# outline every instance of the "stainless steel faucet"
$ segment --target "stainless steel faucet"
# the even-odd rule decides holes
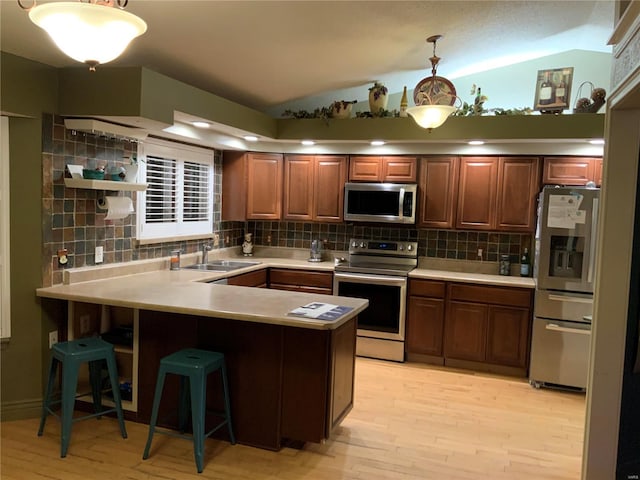
[[[208,263],[208,252],[213,249],[212,248],[211,245],[207,244],[208,243],[203,243],[202,248],[202,263],[204,264]]]

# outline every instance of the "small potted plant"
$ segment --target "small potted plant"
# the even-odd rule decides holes
[[[387,106],[388,100],[388,89],[381,83],[375,82],[373,86],[369,88],[369,103],[371,114],[374,116],[380,116],[380,112],[385,111]]]

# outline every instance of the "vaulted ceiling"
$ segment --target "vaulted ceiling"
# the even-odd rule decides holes
[[[377,80],[383,81],[394,93],[428,75],[432,46],[424,41],[429,35],[444,35],[437,47],[437,54],[443,58],[439,68],[449,78],[575,49],[610,52],[607,41],[613,27],[614,2],[586,0],[540,1],[453,1],[293,1],[131,0],[126,10],[143,18],[148,24],[148,32],[133,42],[123,56],[110,64],[116,66],[140,65],[252,108],[272,114],[301,98],[317,97],[319,106],[340,98],[365,100],[352,95],[366,93],[366,86]],[[31,22],[15,0],[0,0],[1,46],[4,51],[57,67],[78,65],[57,50],[46,34]]]

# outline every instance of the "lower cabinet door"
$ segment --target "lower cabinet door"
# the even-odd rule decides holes
[[[442,356],[443,352],[444,303],[442,299],[429,298],[414,296],[410,296],[409,300],[407,321],[406,352],[429,355]]]
[[[473,303],[450,301],[448,305],[447,318],[445,332],[444,354],[446,358],[452,358],[475,361],[485,361],[487,321],[489,306]]]
[[[525,309],[496,306],[489,307],[486,362],[519,367],[526,367],[528,356],[529,310]]]

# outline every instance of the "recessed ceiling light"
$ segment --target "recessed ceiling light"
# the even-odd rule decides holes
[[[191,123],[193,124],[192,125],[198,128],[209,128],[210,126],[211,125],[207,122],[199,121],[195,121]]]
[[[594,145],[603,145],[605,144],[605,140],[603,139],[592,139],[588,142]]]
[[[253,142],[257,142],[259,137],[251,135],[247,135],[243,137],[246,141]]]
[[[315,141],[311,140],[302,140],[301,143],[306,146],[311,146],[315,145]]]
[[[373,146],[380,146],[385,145],[385,141],[381,140],[373,140],[369,143]]]
[[[469,145],[484,145],[485,143],[485,141],[479,140],[473,140],[468,142]]]

